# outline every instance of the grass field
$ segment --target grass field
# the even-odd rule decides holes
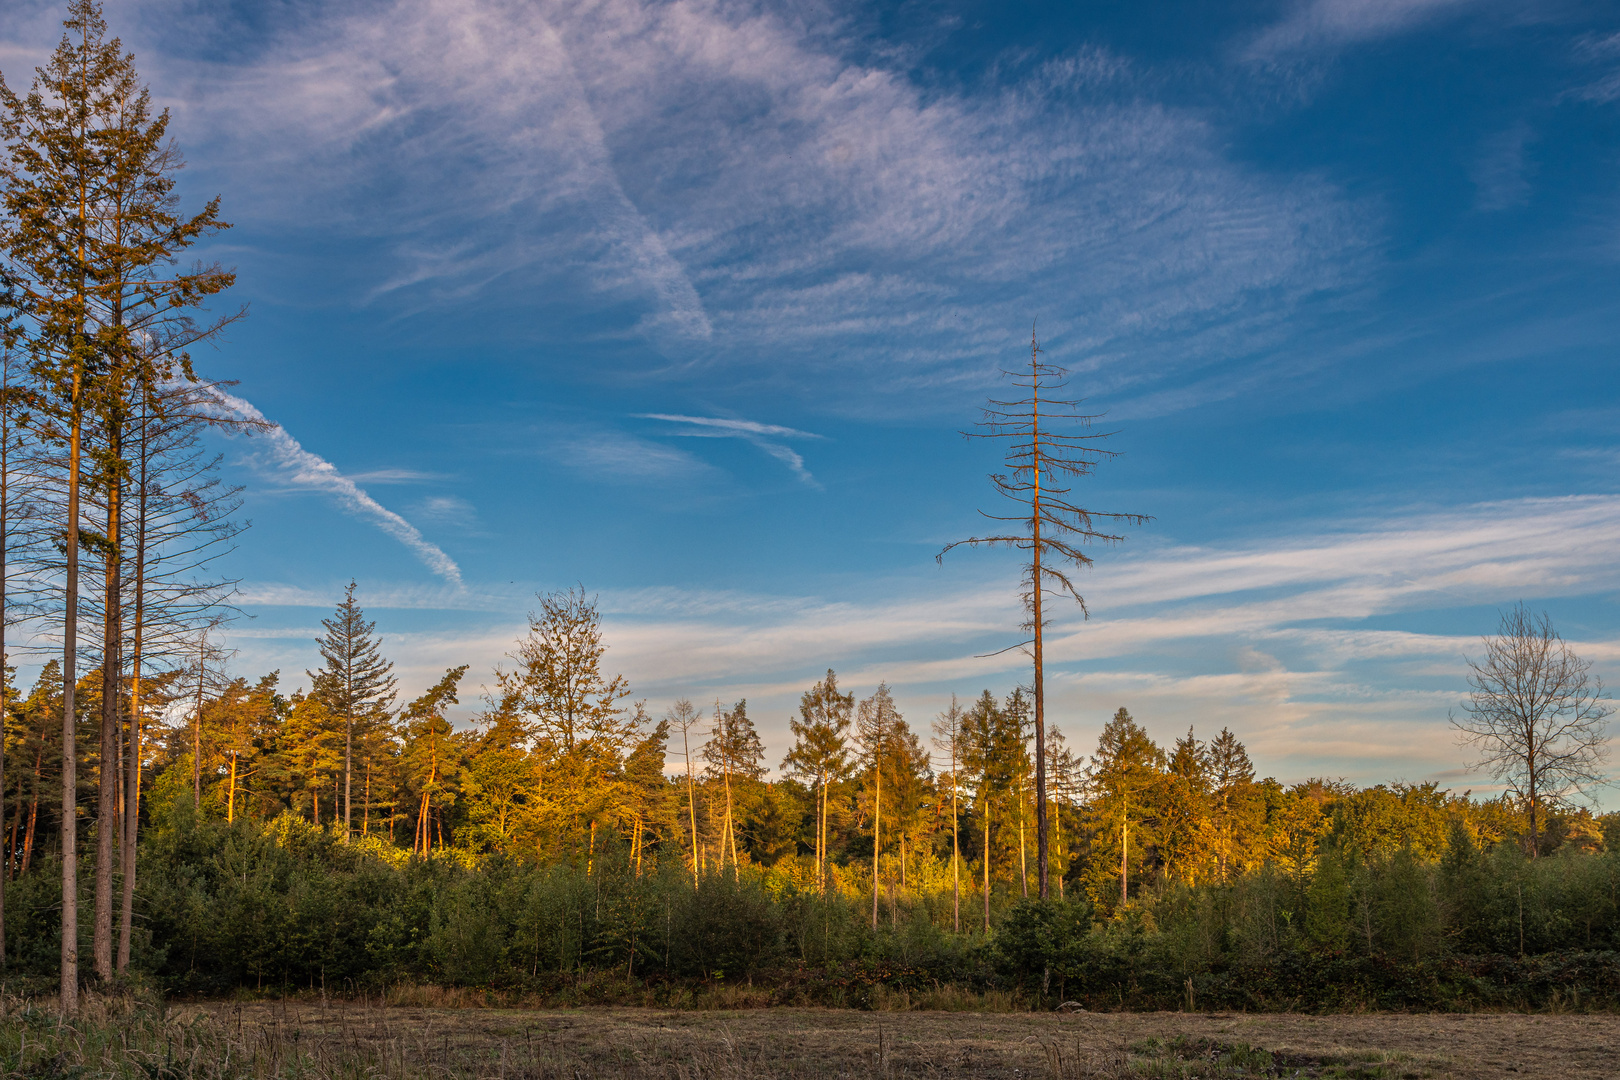
[[[1620,1077],[1620,1025],[1612,1014],[1383,1014],[1343,1015],[1151,1013],[1132,1014],[820,1010],[670,1011],[618,1008],[532,1010],[387,1006],[374,1002],[269,1002],[194,1004],[164,1009],[115,1000],[94,1000],[77,1023],[65,1025],[45,1006],[10,998],[0,1004],[0,1077],[33,1080],[246,1080],[585,1080],[595,1078],[692,1080],[941,1077],[1073,1080],[1081,1078],[1330,1077],[1359,1078]]]
[[[1113,1014],[878,1012],[785,1009],[729,1012],[670,1012],[629,1009],[524,1011],[278,1004],[206,1007],[206,1013],[229,1030],[277,1043],[298,1042],[331,1074],[344,1056],[360,1053],[388,1071],[514,1080],[529,1077],[768,1077],[772,1078],[937,1077],[1021,1078],[1262,1076],[1375,1077],[1620,1077],[1620,1023],[1610,1014],[1447,1014],[1322,1016],[1173,1013]]]

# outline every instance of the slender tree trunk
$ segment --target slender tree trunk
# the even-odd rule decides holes
[[[23,855],[19,875],[26,874],[31,864],[31,857],[34,846],[38,817],[43,749],[42,748],[36,760],[34,775],[34,789],[24,841]]]
[[[15,812],[12,817],[10,841],[7,848],[6,875],[8,881],[15,876],[18,863],[18,846],[20,842],[20,834],[21,822],[24,816],[23,805],[22,776],[19,774],[19,785],[16,800]]]
[[[133,910],[136,876],[139,805],[141,790],[141,735],[140,726],[145,604],[144,600],[146,558],[150,400],[144,388],[141,393],[135,531],[135,573],[133,607],[130,704],[128,722],[129,737],[121,865],[123,874],[117,971],[126,971],[130,961]]]
[[[1061,807],[1058,796],[1058,791],[1053,791],[1052,816],[1054,839],[1054,845],[1061,854],[1065,852],[1061,836]],[[1059,867],[1055,876],[1059,901],[1064,900],[1064,892],[1063,867]]]
[[[683,752],[686,766],[689,810],[692,844],[692,864],[695,890],[699,884],[701,865],[698,833],[695,810],[695,794],[687,731],[683,726]],[[691,714],[683,714],[689,719]]]
[[[206,643],[206,634],[199,643],[199,673],[193,729],[193,758],[194,806],[200,813],[201,805],[201,724],[204,690]]]
[[[1531,859],[1539,858],[1539,804],[1537,746],[1534,723],[1526,724],[1527,729],[1525,742],[1528,779],[1531,843]]]
[[[1125,808],[1122,814],[1122,822],[1121,826],[1122,834],[1121,878],[1121,907],[1128,903],[1128,800],[1124,803]]]
[[[958,792],[955,754],[956,748],[956,734],[952,733],[952,793],[953,857],[952,861],[953,875],[953,932],[960,933],[960,865]]]
[[[238,761],[238,752],[234,747],[232,751],[228,787],[227,823],[231,825],[234,821],[234,808],[237,785]]]
[[[985,812],[983,846],[983,907],[984,931],[988,934],[990,927],[990,815],[988,805],[986,805]]]
[[[1041,528],[1041,476],[1042,464],[1039,416],[1038,350],[1032,335],[1033,466],[1032,562],[1033,650],[1034,672],[1033,688],[1036,753],[1036,812],[1038,895],[1043,901],[1049,898],[1049,855],[1046,795],[1043,641],[1043,598]],[[1024,892],[1027,897],[1027,879]]]
[[[735,845],[733,821],[733,800],[729,769],[729,756],[730,752],[728,747],[726,764],[723,768],[726,802],[726,809],[724,823],[724,832],[721,839],[721,869],[723,870],[727,847],[729,843],[734,871],[734,878],[740,874]]]
[[[877,930],[879,899],[879,867],[881,848],[881,758],[883,737],[880,718],[878,732],[878,742],[874,754],[874,777],[875,785],[874,818],[873,889],[872,914],[872,930]]]
[[[371,801],[371,787],[372,757],[368,750],[366,758],[366,771],[364,795],[363,820],[363,836],[369,836],[369,812]]]
[[[351,830],[352,741],[353,731],[353,715],[346,718],[344,771],[343,808],[343,842],[348,843]]]
[[[118,555],[121,538],[121,483],[115,463],[107,484],[107,549],[104,555],[102,691],[97,826],[97,855],[93,943],[95,969],[102,982],[110,982],[114,973],[113,938],[113,911],[115,859],[121,827],[117,796],[121,718],[119,714],[121,659],[121,567]],[[108,425],[109,459],[116,463],[122,454],[119,426],[123,421],[115,409]]]
[[[1018,795],[1019,811],[1019,833],[1021,888],[1021,894],[1024,898],[1028,898],[1028,876],[1026,834],[1025,826],[1027,799],[1020,780]]]
[[[79,478],[81,455],[81,408],[82,376],[75,356],[70,421],[66,521],[66,550],[63,661],[63,769],[61,838],[62,860],[62,890],[60,964],[60,1007],[63,1015],[75,1015],[78,1005],[78,923],[76,717],[75,701],[77,660],[79,551]]]
[[[818,857],[818,889],[821,895],[826,896],[828,873],[827,830],[828,808],[830,796],[828,776],[822,776],[821,799],[817,823],[819,856]]]
[[[5,780],[4,735],[4,718],[8,703],[4,698],[6,653],[5,625],[7,609],[7,583],[9,564],[9,451],[11,443],[11,412],[10,363],[4,363],[4,384],[0,389],[0,436],[0,838],[4,835]],[[13,819],[12,841],[5,853],[5,873],[0,875],[0,972],[4,971],[7,959],[4,917],[5,885],[10,876],[16,848],[16,821],[21,815],[21,780],[19,776],[17,812]]]

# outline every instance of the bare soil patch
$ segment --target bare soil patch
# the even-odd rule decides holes
[[[337,1060],[359,1052],[374,1060],[450,1075],[516,1080],[528,1077],[750,1077],[773,1078],[894,1077],[1269,1077],[1454,1078],[1517,1077],[1620,1078],[1620,1022],[1611,1014],[1375,1014],[1323,1016],[1290,1014],[865,1012],[807,1009],[696,1012],[619,1008],[537,1010],[383,1007],[371,1004],[275,1002],[189,1006],[240,1032]]]

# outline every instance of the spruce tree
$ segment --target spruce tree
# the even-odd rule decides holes
[[[346,841],[351,830],[351,812],[354,738],[358,724],[364,732],[386,720],[388,708],[395,699],[396,682],[391,662],[381,658],[380,639],[374,637],[375,622],[367,622],[355,598],[356,582],[351,580],[333,618],[323,620],[324,637],[317,642],[326,666],[318,672],[305,672],[312,681],[312,694],[344,725],[343,790],[343,835]]]
[[[847,741],[855,700],[853,693],[840,694],[835,672],[829,668],[824,678],[801,696],[800,718],[789,722],[796,742],[784,759],[782,767],[785,774],[802,778],[810,783],[816,796],[814,853],[818,889],[825,891],[827,801],[829,784],[845,777],[849,770]]]
[[[874,791],[872,888],[873,892],[871,924],[875,931],[878,918],[879,866],[882,847],[882,773],[892,749],[896,725],[902,720],[887,683],[880,683],[873,696],[861,702],[858,709],[856,725],[866,761],[872,771]]]

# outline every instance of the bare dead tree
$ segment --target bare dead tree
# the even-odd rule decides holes
[[[964,432],[964,437],[1002,440],[1006,471],[989,476],[997,492],[1019,508],[1011,514],[980,513],[997,524],[1022,526],[1019,531],[998,532],[954,542],[942,549],[936,559],[958,546],[1005,546],[1028,552],[1022,594],[1032,638],[1008,648],[1029,648],[1033,663],[1038,874],[1040,899],[1049,898],[1049,829],[1047,802],[1043,637],[1047,621],[1042,603],[1047,594],[1067,595],[1090,617],[1084,600],[1069,575],[1070,567],[1084,568],[1093,562],[1078,545],[1091,542],[1118,543],[1125,538],[1102,527],[1142,524],[1152,519],[1143,515],[1089,511],[1072,500],[1070,482],[1093,472],[1101,461],[1119,455],[1100,444],[1113,433],[1090,430],[1098,415],[1080,412],[1081,400],[1065,398],[1069,373],[1062,367],[1042,361],[1038,339],[1032,329],[1029,366],[1001,371],[1021,395],[1008,402],[991,398],[976,431]]]
[[[1606,718],[1615,711],[1607,704],[1601,679],[1590,674],[1590,662],[1579,657],[1555,631],[1546,613],[1534,614],[1522,602],[1503,614],[1497,636],[1483,639],[1485,651],[1481,660],[1468,660],[1470,693],[1461,717],[1449,717],[1463,744],[1472,747],[1478,755],[1469,767],[1489,771],[1527,807],[1530,817],[1530,849],[1533,858],[1539,853],[1542,805],[1560,805],[1606,780],[1601,768],[1607,757]]]

